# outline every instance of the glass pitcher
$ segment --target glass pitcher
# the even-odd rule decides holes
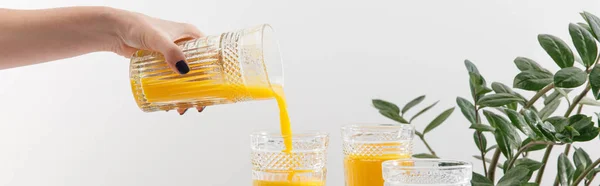
[[[181,75],[171,70],[160,53],[152,51],[142,50],[136,52],[131,59],[130,68],[130,78],[133,95],[139,107],[146,112],[222,104],[233,103],[243,101],[270,99],[274,98],[273,88],[283,88],[283,70],[278,44],[275,38],[274,31],[271,26],[265,24],[249,28],[176,43],[184,51],[190,70],[187,74]]]

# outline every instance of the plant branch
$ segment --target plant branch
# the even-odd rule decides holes
[[[564,145],[561,143],[557,143],[545,141],[534,141],[527,143],[525,146],[521,147],[515,155],[509,162],[508,166],[506,167],[507,171],[512,167],[521,154],[531,147],[531,146],[538,145],[543,145],[541,144],[550,145]]]
[[[591,180],[590,178],[586,184],[585,182],[585,186],[587,186],[591,185],[592,182],[597,174],[598,173],[594,173],[591,178]]]
[[[589,83],[588,83],[586,87],[581,93],[581,94],[576,97],[575,97],[573,102],[568,109],[564,116],[565,117],[569,117],[571,113],[579,103],[587,94],[590,91],[591,87]]]
[[[546,149],[541,164],[542,162],[542,165],[538,171],[535,182],[536,183],[539,185],[541,185],[542,178],[545,170],[546,165],[550,155],[553,148],[553,145],[549,145]]]
[[[479,144],[480,154],[482,158],[482,162],[485,176],[488,177],[488,171],[487,166],[485,160],[486,151],[485,153],[485,147],[482,147],[483,143],[482,138],[482,132],[478,131],[477,130],[477,135]],[[475,121],[480,124],[479,109],[476,105],[475,108]]]
[[[529,108],[543,95],[554,88],[555,87],[553,83],[551,83],[536,93],[525,105],[523,109],[527,109]]]
[[[494,153],[490,165],[489,173],[487,173],[488,178],[493,182],[494,182],[495,176],[496,167],[500,156],[501,152],[499,148],[497,148]]]
[[[437,156],[436,154],[425,139],[424,140],[424,135],[416,135],[419,137],[426,147],[430,152],[432,155]]]
[[[577,186],[588,174],[600,164],[600,158],[598,159],[582,172],[578,178],[573,182],[572,186]]]

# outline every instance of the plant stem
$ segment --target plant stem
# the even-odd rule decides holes
[[[584,185],[587,186],[591,185],[591,184],[595,177],[597,173],[594,173],[591,178],[592,179],[588,179],[590,180]]]
[[[573,183],[572,186],[576,186],[597,166],[600,164],[600,158],[599,158],[587,168],[580,175]]]
[[[568,109],[564,116],[565,117],[569,117],[571,113],[583,98],[584,97],[585,97],[590,90],[591,88],[590,84],[588,83],[586,87],[581,93],[581,94],[574,98],[574,100]]]
[[[489,173],[487,173],[488,178],[493,182],[494,182],[495,176],[496,167],[500,156],[501,152],[499,148],[497,148],[494,153],[491,161],[490,166]]]
[[[553,83],[551,83],[536,93],[525,105],[523,109],[527,109],[531,107],[540,97],[555,87]]]
[[[424,135],[417,135],[425,145],[428,150],[429,150],[432,155],[437,156],[436,154],[425,139],[424,140]]]
[[[488,176],[488,171],[487,166],[485,160],[485,154],[486,156],[485,148],[481,146],[483,145],[482,136],[483,135],[482,132],[478,131],[475,133],[477,133],[478,141],[480,145],[479,147],[480,151],[480,154],[482,158],[482,162],[484,170],[484,173],[487,178]],[[479,110],[479,109],[476,105],[475,108],[475,119],[477,123],[480,123]]]
[[[518,151],[515,155],[509,162],[508,166],[506,167],[507,171],[511,169],[514,164],[521,154],[534,145],[539,145],[543,144],[548,145],[562,145],[562,143],[556,143],[544,141],[532,141],[525,145],[521,148]]]
[[[553,148],[553,145],[549,145],[546,150],[545,152],[541,164],[542,162],[542,165],[538,171],[535,182],[536,183],[539,185],[541,185],[541,181],[545,170],[546,165],[550,155]]]
[[[576,113],[579,114],[581,114],[583,108],[583,104],[579,104],[579,106]]]

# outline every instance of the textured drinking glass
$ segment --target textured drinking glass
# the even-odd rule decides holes
[[[414,127],[411,125],[349,125],[342,128],[344,158],[345,180],[345,186],[383,186],[384,181],[382,178],[381,163],[387,160],[410,158],[412,154],[412,140],[414,136]]]
[[[472,176],[472,166],[469,162],[450,160],[428,159],[407,159],[403,160],[392,160],[382,163],[383,177],[385,181],[385,186],[469,186],[471,185],[470,181]]]
[[[190,70],[187,74],[181,75],[172,71],[167,65],[162,55],[157,52],[142,50],[138,51],[132,56],[130,66],[130,80],[134,97],[139,107],[146,112],[219,104],[232,103],[242,101],[268,99],[273,99],[272,86],[283,87],[283,71],[278,44],[275,38],[273,29],[268,25],[260,25],[254,27],[176,43],[184,51]]]
[[[285,137],[278,133],[259,132],[251,135],[251,152],[252,172],[253,186],[324,186],[326,179],[326,158],[329,139],[328,134],[319,132],[305,133],[296,133],[291,136],[292,142],[292,146],[291,151],[286,150],[286,146],[284,142],[289,137]]]

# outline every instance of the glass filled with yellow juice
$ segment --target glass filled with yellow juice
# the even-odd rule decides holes
[[[138,51],[132,56],[130,66],[130,81],[133,95],[139,107],[146,112],[222,104],[251,100],[274,99],[272,86],[283,87],[283,68],[278,46],[273,29],[268,25],[261,25],[253,27],[187,41],[177,42],[178,46],[184,51],[190,70],[187,74],[181,75],[171,70],[160,53],[152,51],[142,50]]]
[[[329,138],[328,133],[316,132],[294,133],[291,137],[285,136],[278,132],[271,133],[267,132],[259,132],[251,135],[251,148],[252,178],[253,186],[324,186],[326,179],[326,161]],[[290,148],[286,143],[287,139],[291,138],[292,143]]]
[[[385,186],[471,186],[470,182],[472,177],[472,166],[469,162],[453,160],[431,159],[404,159],[400,160],[391,160],[383,162],[382,165],[383,177],[385,181]]]
[[[345,186],[383,186],[384,182],[382,175],[382,170],[381,165],[383,161],[410,158],[412,154],[412,140],[414,136],[414,127],[411,125],[386,125],[382,124],[378,125],[350,125],[342,127],[343,148],[344,156]]]

